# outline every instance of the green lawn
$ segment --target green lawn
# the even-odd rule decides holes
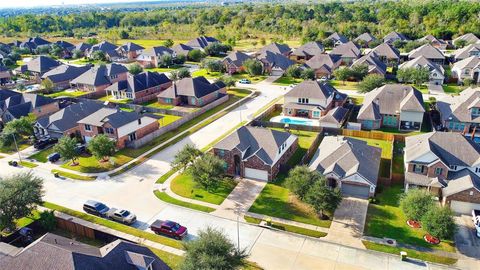
[[[358,105],[362,105],[363,103],[364,97],[362,96],[350,96],[348,97],[352,100],[353,104]]]
[[[55,169],[50,172],[54,173],[58,173],[59,175],[59,176],[76,180],[87,181],[92,181],[96,179],[96,177],[94,176],[87,176],[79,175]]]
[[[143,47],[147,49],[153,47],[160,46],[164,46],[164,44],[165,40],[159,39],[120,39],[115,42],[115,44],[120,46],[128,42],[132,42]],[[180,43],[185,43],[189,41],[187,40],[183,40],[173,39],[175,45],[179,44]]]
[[[172,115],[166,114],[155,113],[155,115],[158,115],[163,117],[160,119],[158,119],[158,121],[161,127],[166,126],[182,118],[181,116]]]
[[[392,158],[393,165],[392,169],[393,173],[403,173],[404,171],[404,156],[402,150],[405,146],[405,143],[403,142],[395,142],[394,145],[394,149],[393,160]]]
[[[358,90],[358,82],[344,81],[333,80],[329,80],[328,83],[337,89],[352,90]]]
[[[323,232],[308,229],[291,225],[276,222],[272,222],[272,226],[273,228],[281,230],[299,234],[317,238],[324,237],[328,234]],[[248,216],[244,216],[244,218],[247,222],[255,224],[259,224],[262,220],[252,217]]]
[[[160,103],[156,100],[152,100],[141,104],[143,106],[155,108],[160,109],[171,109],[175,106],[167,104],[162,104]]]
[[[223,73],[219,72],[210,72],[205,69],[200,69],[196,71],[195,70],[192,74],[191,73],[192,77],[197,77],[202,76],[208,79],[215,79],[219,78],[224,75]]]
[[[457,95],[462,91],[467,88],[467,87],[455,84],[456,83],[451,83],[447,84],[444,84],[443,87],[444,92],[449,94],[456,95]]]
[[[215,191],[209,192],[199,185],[195,183],[191,175],[187,173],[183,173],[174,178],[171,184],[171,188],[174,193],[183,197],[193,199],[210,203],[220,205],[224,200],[231,192],[235,187],[237,183],[233,179],[231,180],[222,181],[219,186]]]
[[[379,237],[381,238],[386,237],[394,239],[399,243],[417,246],[425,248],[436,249],[451,252],[455,252],[455,247],[453,242],[448,240],[444,240],[438,245],[432,245],[423,240],[423,236],[427,233],[422,229],[414,229],[409,227],[406,223],[407,219],[399,206],[399,199],[403,191],[403,185],[395,185],[384,189],[384,190],[376,195],[379,202],[378,204],[370,204],[368,210],[364,234],[370,236]]]
[[[149,248],[149,249],[173,270],[179,270],[182,262],[184,261],[184,257],[177,255],[161,250],[150,247]]]
[[[15,145],[16,144],[12,144],[12,145],[4,147],[0,147],[0,153],[8,154],[12,154],[17,152]],[[32,145],[28,144],[28,142],[24,141],[20,141],[19,143],[18,141],[18,150],[20,151],[25,149]]]
[[[172,65],[171,67],[167,68],[158,67],[156,68],[147,68],[143,69],[146,71],[157,72],[163,73],[164,72],[170,72],[172,71],[183,67],[183,65]]]
[[[34,168],[38,166],[37,164],[31,162],[25,161],[22,160],[19,164],[24,167],[29,168]]]
[[[54,152],[54,148],[52,147],[45,149],[38,152],[28,157],[28,159],[33,159],[39,162],[45,163],[49,161],[48,160],[47,157]]]
[[[253,83],[257,83],[266,79],[268,77],[263,75],[257,76],[252,76],[247,73],[235,73],[237,74],[232,74],[232,77],[238,81],[242,79],[247,79],[251,81]]]
[[[40,218],[40,212],[39,212],[36,210],[34,210],[30,216],[21,218],[16,220],[15,222],[17,230],[18,229],[19,229],[29,225],[34,222]],[[8,232],[3,232],[3,228],[0,227],[0,236],[4,236],[5,237],[11,234],[12,232],[6,233]]]
[[[49,94],[45,95],[48,97],[54,98],[61,97],[79,97],[84,95],[87,94],[86,92],[74,90],[65,90],[57,92],[56,92]]]
[[[161,192],[157,190],[154,191],[155,196],[161,200],[166,202],[172,204],[188,208],[200,211],[209,213],[215,211],[216,209],[209,207],[192,203],[187,202],[179,200],[170,196],[164,192]]]
[[[107,101],[113,103],[122,104],[126,104],[131,102],[133,100],[129,99],[116,99],[111,96],[105,96],[100,98],[97,100],[103,101]]]
[[[273,82],[274,85],[288,86],[294,84],[298,84],[302,82],[303,80],[304,79],[299,79],[286,76],[283,76]]]

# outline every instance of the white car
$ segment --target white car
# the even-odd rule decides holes
[[[480,210],[474,209],[472,211],[472,220],[474,224],[476,231],[477,238],[478,237],[480,237]]]

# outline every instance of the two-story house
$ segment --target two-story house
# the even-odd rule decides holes
[[[105,89],[113,83],[127,79],[128,69],[124,66],[120,64],[112,63],[113,64],[102,65],[93,67],[88,70],[76,78],[71,81],[72,87],[76,88],[82,91],[90,93],[94,96],[105,96]]]
[[[450,131],[461,132],[470,136],[475,134],[480,126],[480,88],[469,88],[463,91],[457,96],[448,96],[438,100],[436,105],[440,115],[443,126]]]
[[[456,62],[455,62],[451,70],[452,78],[456,79],[458,84],[463,84],[465,79],[470,79],[475,84],[480,84],[480,57],[475,56],[471,56],[467,58]]]
[[[246,60],[253,59],[248,55],[240,51],[233,51],[227,55],[222,61],[222,63],[224,66],[226,71],[230,74],[241,72],[245,71],[245,68],[243,64]]]
[[[340,56],[342,60],[342,64],[348,66],[352,64],[354,60],[359,58],[361,55],[361,51],[359,47],[354,43],[350,40],[349,42],[341,44],[335,47],[330,53],[332,55],[336,55]]]
[[[37,117],[41,117],[47,115],[53,114],[59,110],[59,103],[57,100],[41,95],[29,93],[20,93],[8,90],[0,90],[0,117],[1,117],[3,123],[4,123],[32,114]],[[2,92],[6,92],[3,96]]]
[[[33,80],[36,80],[39,84],[41,81],[41,77],[47,72],[61,65],[61,62],[58,61],[46,56],[41,55],[31,60],[25,64],[15,69],[16,74],[22,74],[26,77],[28,77]]]
[[[417,68],[415,69],[426,68],[429,72],[429,79],[428,83],[435,85],[443,85],[445,78],[444,72],[445,73],[443,66],[433,62],[421,55],[411,60],[405,62],[398,66],[399,70],[404,69]],[[414,81],[410,81],[407,83],[411,83]]]
[[[470,57],[473,56],[480,58],[480,43],[474,43],[476,44],[471,44],[464,47],[456,50],[453,54],[454,58],[454,61],[459,61]]]
[[[123,58],[127,59],[127,61],[132,61],[136,59],[142,53],[145,48],[135,43],[131,42],[127,42],[127,43],[123,45],[118,47],[116,50]]]
[[[413,60],[414,59],[422,56],[432,62],[438,65],[443,65],[445,62],[445,55],[438,49],[432,46],[431,44],[427,43],[409,52],[408,56],[409,60]]]
[[[450,206],[452,210],[458,213],[469,214],[472,209],[478,209],[480,206],[480,145],[465,137],[461,133],[443,132],[431,132],[429,133],[406,137],[406,145],[404,150],[405,174],[405,190],[415,187],[425,188],[437,196],[442,204]]]
[[[177,53],[173,50],[169,48],[162,46],[157,46],[144,50],[136,59],[136,60],[142,67],[147,68],[154,68],[158,67],[159,61],[163,56],[167,55],[173,58],[177,58]]]
[[[383,127],[396,128],[400,130],[420,130],[422,125],[424,113],[425,111],[421,92],[409,85],[395,84],[388,84],[381,87],[377,88],[366,94],[362,106],[359,111],[357,119],[361,124],[362,128],[367,130],[378,129]]]

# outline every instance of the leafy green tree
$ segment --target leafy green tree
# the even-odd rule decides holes
[[[467,45],[467,41],[462,39],[460,39],[454,42],[454,46],[457,48],[462,48],[466,46]]]
[[[351,74],[350,76],[354,78],[357,81],[361,81],[368,73],[368,65],[364,64],[360,64],[358,65],[354,65],[350,68],[351,70]]]
[[[203,152],[201,151],[193,145],[189,144],[187,144],[179,151],[177,153],[174,158],[173,162],[171,164],[172,167],[178,170],[180,169],[184,170],[189,166],[198,158],[203,155]]]
[[[350,78],[352,73],[350,69],[346,67],[342,68],[341,68],[334,70],[333,74],[336,79],[342,81],[345,86],[345,81]]]
[[[47,210],[41,212],[39,222],[41,227],[47,231],[51,231],[55,229],[57,224],[55,215],[54,214],[54,210]]]
[[[122,39],[128,39],[129,37],[129,33],[123,29],[119,32],[119,38]]]
[[[359,84],[359,91],[362,93],[366,93],[371,91],[376,88],[380,87],[385,84],[385,79],[383,76],[376,74],[368,74]]]
[[[14,144],[14,140],[13,136],[16,136],[17,140],[23,137],[31,136],[34,134],[33,125],[35,121],[35,117],[28,115],[30,116],[24,116],[19,119],[15,119],[6,123],[0,135],[0,147],[9,147]]]
[[[87,44],[94,45],[99,43],[98,39],[93,37],[91,37],[87,39],[86,42]]]
[[[134,63],[129,66],[129,70],[128,68],[130,74],[135,75],[139,74],[144,71],[143,70],[143,69],[141,65],[137,63]]]
[[[455,222],[453,218],[453,214],[451,209],[447,207],[434,206],[429,208],[427,212],[423,214],[422,221],[423,228],[433,236],[442,239],[452,239],[455,232],[457,228]]]
[[[226,86],[228,88],[234,87],[236,84],[236,79],[231,76],[223,76],[216,81],[219,81],[223,82]]]
[[[63,50],[63,48],[56,44],[52,44],[49,49],[49,54],[54,57],[58,58],[62,56]]]
[[[319,179],[320,180],[315,181],[309,189],[304,200],[311,205],[322,218],[325,216],[325,212],[333,214],[341,202],[342,198],[340,190],[337,188],[333,189],[327,186],[324,176]]]
[[[2,59],[2,64],[7,67],[13,66],[15,63],[11,58],[7,57],[6,57]]]
[[[232,242],[222,231],[209,227],[204,230],[200,230],[197,239],[190,241],[184,243],[186,253],[185,258],[180,267],[181,270],[189,270],[206,269],[213,270],[238,269],[245,265],[245,260],[247,255],[245,250],[238,250]]]
[[[72,58],[77,59],[81,58],[83,56],[83,52],[81,50],[75,49],[72,52]]]
[[[90,140],[88,144],[88,149],[98,160],[107,161],[111,155],[113,155],[115,151],[115,141],[111,139],[104,134],[99,134],[101,135],[97,135]]]
[[[189,51],[187,55],[187,59],[194,62],[200,62],[201,59],[204,58],[204,54],[200,50],[196,49]]]
[[[392,44],[395,48],[399,49],[403,48],[406,44],[406,42],[402,40],[395,40]]]
[[[334,47],[334,43],[332,39],[324,39],[322,43],[323,43],[323,45],[327,48],[332,48]]]
[[[474,80],[470,78],[467,78],[463,79],[463,85],[466,86],[470,86],[474,84]]]
[[[191,76],[190,71],[186,68],[180,68],[180,69],[172,71],[170,74],[170,79],[174,81],[183,79],[184,78],[192,77]]]
[[[168,39],[164,41],[163,44],[165,47],[169,48],[173,46],[174,45],[174,41],[172,39]]]
[[[174,59],[174,63],[180,65],[184,64],[186,61],[187,57],[184,55],[177,55]]]
[[[168,67],[174,64],[174,62],[173,57],[169,54],[164,54],[166,55],[162,55],[158,60],[158,66],[161,67]]]
[[[413,69],[413,79],[416,85],[420,85],[421,84],[426,83],[429,81],[430,73],[429,69],[426,67],[418,67]]]
[[[248,74],[252,76],[258,76],[263,74],[263,66],[261,62],[257,60],[253,59],[247,59],[243,64]]]
[[[204,50],[207,55],[213,56],[217,56],[228,51],[232,49],[232,47],[231,46],[219,43],[214,43],[205,47]]]
[[[41,55],[45,54],[49,54],[50,50],[50,47],[45,45],[46,46],[40,46],[35,49],[36,54]]]
[[[314,80],[316,76],[316,75],[314,70],[310,68],[305,68],[307,69],[303,69],[301,73],[301,78],[305,80]]]
[[[425,44],[427,42],[412,41],[407,41],[403,47],[406,52],[409,52]]]
[[[295,65],[291,65],[293,66],[288,67],[285,73],[288,77],[296,78],[300,78],[302,74],[302,70],[297,66]]]
[[[433,197],[428,191],[421,189],[409,189],[407,193],[403,194],[400,200],[400,207],[405,214],[408,219],[419,221],[421,220],[423,215],[431,208],[433,207],[434,203]]]
[[[286,185],[292,193],[294,193],[300,200],[304,200],[309,190],[315,182],[319,181],[323,177],[319,173],[315,171],[311,171],[307,166],[297,166],[290,170],[287,177],[285,181]]]
[[[211,191],[216,189],[222,180],[226,169],[224,161],[215,156],[208,153],[203,155],[194,161],[192,165],[189,167],[189,171],[192,176],[193,180],[208,191]]]
[[[45,78],[47,79],[43,79],[41,83],[42,88],[42,92],[47,93],[51,93],[54,89],[55,85],[54,84],[50,79],[51,78]]]
[[[64,160],[70,160],[72,161],[72,165],[78,165],[78,162],[76,162],[77,158],[78,158],[79,154],[76,148],[77,142],[76,138],[71,138],[67,136],[63,136],[54,147],[54,151],[59,153]]]
[[[34,176],[32,172],[24,172],[16,174],[3,178],[0,182],[0,229],[6,228],[13,231],[16,227],[15,220],[25,217],[30,216],[37,206],[43,204],[42,197],[44,192],[43,189],[43,179],[39,177]]]
[[[106,57],[105,53],[103,51],[97,50],[98,51],[94,51],[91,55],[91,59],[92,59],[96,61],[106,61],[107,58]]]
[[[221,61],[217,60],[212,60],[206,59],[204,60],[203,60],[201,65],[202,67],[207,69],[207,71],[212,72],[223,72],[224,68],[224,66]]]

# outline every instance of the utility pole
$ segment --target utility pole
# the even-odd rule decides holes
[[[18,146],[16,140],[15,134],[14,133],[12,134],[14,141],[15,146],[19,159],[20,164],[22,162],[21,157],[20,150],[19,152]]]

